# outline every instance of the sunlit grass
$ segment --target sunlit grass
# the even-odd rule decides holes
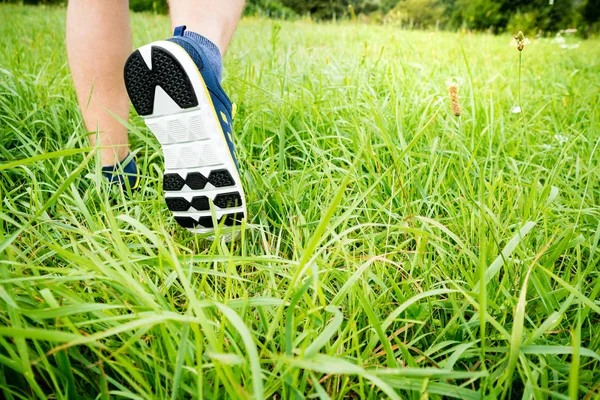
[[[600,391],[599,217],[600,47],[597,41],[584,41],[578,49],[565,51],[549,41],[533,41],[523,57],[521,115],[510,112],[518,97],[518,64],[508,36],[468,35],[396,30],[390,27],[246,19],[241,24],[227,58],[224,86],[238,106],[235,133],[250,216],[237,243],[208,242],[179,228],[164,205],[161,192],[162,156],[158,145],[138,118],[131,119],[130,135],[144,174],[141,191],[128,199],[104,183],[78,114],[64,49],[64,9],[0,7],[0,275],[0,387],[5,398],[266,398],[415,398],[428,397],[596,398]],[[133,15],[134,43],[140,45],[170,34],[165,16]],[[452,115],[446,81],[460,81],[461,117]]]

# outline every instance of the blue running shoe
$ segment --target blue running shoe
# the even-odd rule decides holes
[[[227,226],[239,225],[245,217],[246,207],[232,136],[232,104],[219,83],[219,79],[197,42],[183,35],[186,27],[178,27],[171,39],[151,43],[134,51],[125,63],[124,76],[127,91],[133,106],[162,146],[165,167],[163,185],[167,207],[172,211],[175,219],[180,225],[195,233],[213,233],[216,224]]]

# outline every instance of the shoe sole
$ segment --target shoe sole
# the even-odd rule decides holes
[[[214,232],[215,224],[227,226],[239,226],[246,213],[245,197],[239,174],[230,152],[218,117],[205,83],[195,64],[186,51],[177,44],[165,41],[158,41],[142,47],[132,53],[125,64],[124,75],[126,88],[133,106],[162,146],[165,167],[163,185],[167,207],[172,211],[176,221],[191,232],[201,234]]]

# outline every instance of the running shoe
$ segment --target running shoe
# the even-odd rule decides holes
[[[201,234],[213,232],[216,226],[239,226],[246,214],[246,204],[232,137],[232,104],[221,86],[217,75],[208,61],[202,49],[196,41],[183,35],[186,27],[177,27],[173,37],[164,41],[153,42],[134,51],[127,60],[124,70],[125,85],[132,104],[161,145],[164,157],[163,189],[167,206],[178,223],[192,232]]]

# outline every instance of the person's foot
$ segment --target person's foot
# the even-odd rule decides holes
[[[220,60],[220,54],[216,46],[202,36],[185,31],[185,27],[178,27],[171,39],[151,43],[134,51],[125,64],[124,77],[128,94],[135,108],[162,146],[165,165],[163,188],[167,205],[180,225],[195,233],[206,233],[214,231],[215,224],[227,226],[239,225],[246,212],[245,200],[232,138],[232,104],[220,85],[220,64],[215,65],[215,55]]]
[[[115,165],[102,167],[102,173],[105,178],[107,178],[110,183],[116,184],[120,184],[123,190],[138,190],[140,179],[140,174],[136,162],[135,155],[128,154],[124,159],[120,161]]]

